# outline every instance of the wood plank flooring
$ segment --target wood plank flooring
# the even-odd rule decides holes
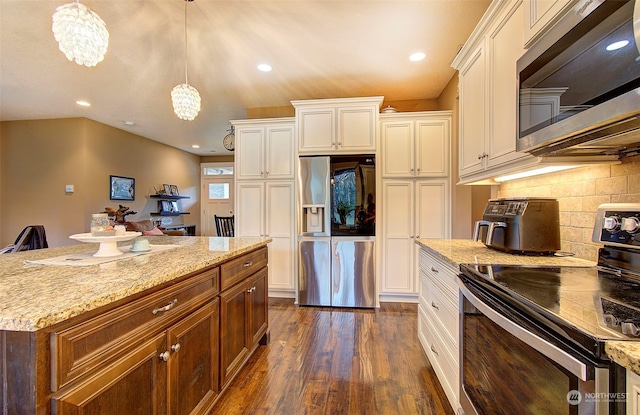
[[[266,346],[260,346],[217,403],[212,414],[321,414],[326,415],[355,414],[454,415],[452,410],[431,366],[417,339],[417,304],[385,303],[377,310],[300,307],[294,305],[293,300],[272,298],[269,302],[269,320],[272,341]]]

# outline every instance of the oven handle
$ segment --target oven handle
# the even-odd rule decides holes
[[[458,283],[461,292],[468,301],[491,320],[502,328],[561,366],[575,376],[584,381],[588,381],[588,370],[587,365],[576,359],[563,350],[521,327],[488,306],[472,293],[459,278]],[[460,314],[465,313],[461,306]]]

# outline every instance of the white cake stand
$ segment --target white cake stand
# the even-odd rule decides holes
[[[114,236],[94,236],[90,233],[85,233],[72,235],[68,238],[87,243],[99,243],[99,250],[92,256],[97,257],[108,257],[122,255],[123,253],[117,246],[118,242],[131,240],[141,235],[141,232],[133,232],[129,231],[124,233],[126,235]]]

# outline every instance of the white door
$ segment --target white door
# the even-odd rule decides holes
[[[208,164],[203,164],[201,180],[202,185],[201,190],[201,205],[202,209],[201,228],[201,236],[217,236],[214,216],[234,216],[234,185],[233,166],[229,167],[212,166],[218,163],[210,163]]]

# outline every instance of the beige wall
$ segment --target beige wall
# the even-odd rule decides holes
[[[182,210],[190,212],[185,218],[185,223],[200,225],[199,193],[200,171],[200,157],[85,118],[27,121],[7,121],[1,123],[0,162],[1,179],[0,192],[2,196],[0,207],[0,247],[12,243],[23,228],[28,225],[40,224],[45,226],[49,246],[60,246],[74,243],[67,236],[77,233],[88,232],[91,213],[103,211],[107,206],[117,208],[118,204],[128,206],[138,214],[127,216],[128,220],[149,219],[149,213],[157,210],[157,201],[147,196],[164,183],[177,185],[181,195],[191,196],[182,202]],[[135,201],[113,201],[109,199],[109,175],[115,175],[136,178]],[[76,186],[73,194],[64,193],[67,183]]]
[[[623,159],[621,164],[592,166],[503,183],[498,190],[499,197],[519,197],[528,196],[558,198],[560,209],[561,250],[575,253],[577,257],[595,261],[597,257],[597,249],[603,245],[591,242],[596,210],[601,203],[620,203],[627,202],[640,203],[640,155],[632,158]]]

